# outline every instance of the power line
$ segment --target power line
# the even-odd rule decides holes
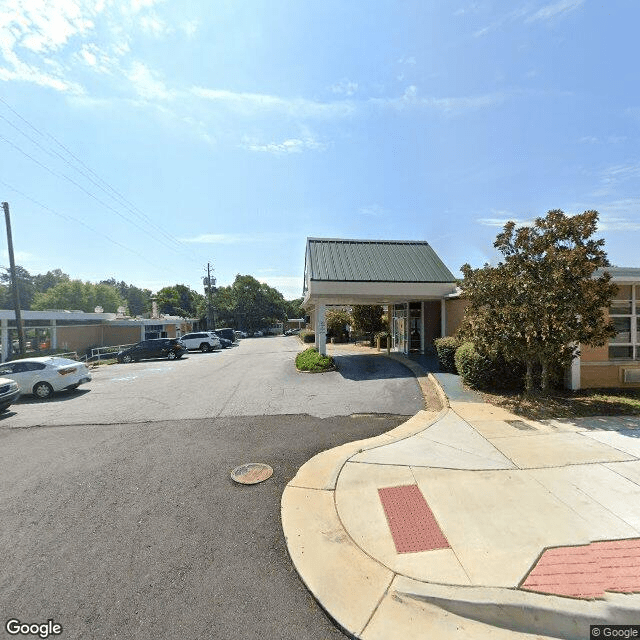
[[[79,173],[109,196],[117,201],[124,199],[113,188],[109,187],[119,197],[114,197],[108,190],[95,180],[89,174],[75,166],[66,158],[61,154],[54,150],[45,148],[42,144],[30,136],[4,116],[0,114],[0,118],[6,122],[13,128],[20,133],[40,149],[52,157],[56,156],[73,169]],[[124,207],[143,221],[152,226],[164,236],[171,241],[181,246],[179,241],[159,227],[150,219],[142,213],[137,213],[130,207],[125,204]],[[29,125],[36,131],[42,135],[33,125]],[[4,102],[1,97],[0,101]],[[24,119],[16,113],[22,119]]]
[[[56,171],[47,166],[22,149],[17,145],[0,134],[0,140],[2,140],[54,176],[60,178],[67,180],[100,204],[127,222],[131,224],[147,235],[153,238],[165,246],[175,251],[176,249],[161,239],[153,236],[149,231],[132,220],[128,218],[111,206],[103,201],[97,196],[86,189],[76,181],[65,174]]]
[[[81,220],[67,214],[63,214],[29,196],[0,178],[0,184],[1,184],[50,213],[66,220],[75,222],[83,226],[94,233],[104,238],[108,241],[117,246],[137,256],[152,266],[157,269],[163,269],[156,264],[150,261],[140,253],[115,240],[95,229]]]
[[[80,169],[55,150],[48,150],[17,126],[5,117],[0,115],[8,124],[18,131],[46,153],[50,155],[54,154],[69,166],[76,171],[134,215],[161,234],[167,239],[179,247],[191,258],[191,254],[180,240],[169,234],[137,207],[130,202],[119,192],[88,166],[62,143],[49,133],[41,130],[24,117],[10,105],[7,101],[0,97],[0,101],[18,118],[39,135],[43,138],[49,138],[76,162],[83,167],[86,171]],[[69,181],[88,195],[113,212],[148,235],[166,246],[168,246],[158,238],[149,233],[147,229],[141,227],[132,220],[101,200],[67,175],[56,172],[37,160],[7,139],[3,137],[2,139],[45,169],[57,177],[61,177]],[[87,172],[95,176],[95,180],[90,176]],[[174,247],[169,247],[174,251]]]

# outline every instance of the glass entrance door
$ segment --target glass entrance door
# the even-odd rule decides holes
[[[403,353],[407,352],[406,321],[406,310],[405,305],[394,305],[393,326],[393,344],[396,351]]]

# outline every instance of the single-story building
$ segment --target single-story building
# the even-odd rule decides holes
[[[466,305],[463,293],[456,285],[455,278],[427,242],[308,238],[305,256],[303,307],[309,312],[316,337],[316,346],[321,353],[326,353],[326,327],[325,314],[328,306],[368,305],[373,304],[387,306],[392,348],[401,353],[425,353],[436,338],[455,334],[463,319]],[[608,315],[615,323],[617,334],[602,348],[580,347],[580,356],[574,359],[566,378],[567,387],[572,389],[606,387],[640,387],[640,268],[607,267],[613,282],[618,285],[618,291],[608,310]]]
[[[400,241],[309,238],[306,246],[303,300],[302,306],[309,312],[316,336],[316,345],[321,353],[326,353],[326,324],[325,315],[327,306],[362,305],[387,305],[393,348],[404,353],[415,352],[424,353],[436,338],[446,334],[447,326],[446,299],[457,291],[455,278],[426,241]]]
[[[52,310],[46,311],[32,311],[22,310],[21,314],[24,331],[29,350],[36,352],[49,349],[56,349],[83,354],[90,348],[135,343],[141,340],[164,337],[178,337],[191,330],[195,321],[174,316],[162,316],[150,318],[132,318],[113,313],[87,313],[80,311]],[[0,338],[1,342],[0,355],[2,363],[16,350],[18,337],[15,310],[0,310]]]

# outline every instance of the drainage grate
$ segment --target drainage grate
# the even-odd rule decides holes
[[[620,540],[597,542],[580,546],[551,548],[546,550],[521,585],[522,589],[541,593],[589,599],[602,597],[606,591],[626,593],[640,593],[640,538]]]
[[[384,509],[396,549],[398,553],[411,553],[446,548],[450,547],[423,495],[417,485],[400,486],[378,489],[379,496]]]

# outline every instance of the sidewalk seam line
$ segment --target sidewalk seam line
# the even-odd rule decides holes
[[[361,637],[371,622],[375,614],[379,608],[382,602],[387,596],[392,585],[395,579],[398,574],[392,571],[391,578],[387,587],[382,595],[374,607],[371,613],[358,635]]]

